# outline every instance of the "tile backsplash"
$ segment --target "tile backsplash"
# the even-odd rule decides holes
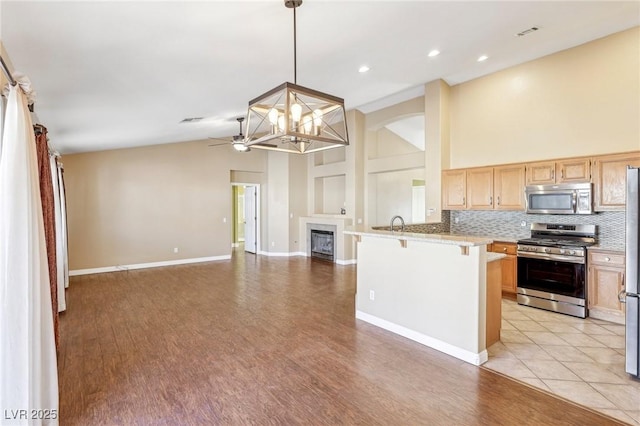
[[[572,224],[593,224],[597,226],[599,247],[618,250],[624,250],[625,240],[625,212],[602,212],[590,215],[551,215],[529,214],[524,212],[504,211],[450,211],[450,233],[455,234],[477,235],[515,239],[526,238],[530,236],[530,226],[532,222]]]
[[[589,215],[552,215],[530,214],[514,211],[474,211],[442,211],[442,223],[426,224],[409,224],[405,226],[405,232],[425,233],[429,234],[438,233],[449,233],[463,235],[471,235],[514,240],[530,237],[530,226],[532,222],[545,223],[578,224],[593,224],[597,226],[599,248],[618,250],[624,250],[625,242],[625,212],[602,212]],[[373,227],[373,229],[382,230],[389,230],[388,226]]]

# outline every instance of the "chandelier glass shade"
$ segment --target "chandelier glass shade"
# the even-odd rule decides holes
[[[247,117],[247,135],[243,144],[247,147],[295,153],[310,153],[349,145],[344,100],[338,97],[297,85],[296,56],[296,18],[295,9],[302,4],[301,0],[285,0],[285,7],[293,8],[294,24],[294,83],[286,82],[254,99],[249,102]]]

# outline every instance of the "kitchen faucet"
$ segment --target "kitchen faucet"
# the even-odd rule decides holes
[[[399,215],[395,215],[397,216],[392,217],[390,224],[390,229],[393,233],[394,229],[393,227],[396,219],[399,219],[401,223],[400,227],[400,231],[403,232],[404,232],[405,224],[404,219]]]

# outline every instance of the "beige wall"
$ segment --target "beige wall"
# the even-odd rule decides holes
[[[67,195],[69,230],[69,261],[71,270],[226,255],[230,255],[232,234],[231,175],[230,170],[265,171],[266,164],[264,152],[257,150],[247,153],[236,153],[229,147],[208,148],[206,141],[68,155],[63,157]],[[178,247],[179,253],[172,252],[174,247]]]
[[[548,158],[598,154],[636,150],[640,147],[640,27],[629,30],[474,80],[451,88],[451,168],[536,160]]]
[[[289,191],[289,253],[296,253],[301,251],[300,239],[306,238],[306,235],[299,235],[300,231],[299,221],[300,217],[308,216],[307,203],[307,158],[303,155],[289,155],[289,177],[288,181]]]
[[[363,195],[366,208],[364,222],[364,226],[376,226],[388,224],[391,217],[397,214],[403,215],[405,221],[410,221],[412,200],[411,193],[411,179],[406,176],[419,175],[420,180],[424,178],[425,153],[387,129],[384,126],[400,119],[424,113],[425,109],[424,97],[418,97],[413,99],[372,112],[365,116],[365,136],[363,153],[365,158],[363,169],[365,178]],[[405,182],[408,178],[408,186],[404,187]],[[395,193],[392,189],[396,186]]]

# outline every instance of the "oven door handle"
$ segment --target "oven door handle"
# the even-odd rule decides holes
[[[555,254],[551,256],[547,254],[543,253],[535,253],[521,252],[517,252],[517,257],[522,258],[527,258],[543,260],[552,261],[557,261],[578,264],[584,264],[585,262],[584,258],[581,257],[577,257],[558,255]]]
[[[575,191],[573,191],[572,196],[572,207],[573,213],[576,213],[577,207],[577,192]]]

